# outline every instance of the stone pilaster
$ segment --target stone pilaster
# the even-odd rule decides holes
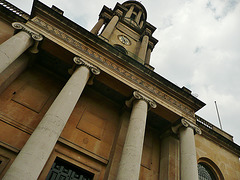
[[[16,29],[21,30],[20,32],[16,34],[6,41],[0,45],[0,73],[2,72],[14,61],[27,49],[34,44],[34,40],[38,42],[42,40],[44,38],[40,34],[36,32],[24,25],[20,23],[16,22],[15,22],[11,25]],[[36,49],[34,49],[33,52],[36,52]]]
[[[188,180],[198,180],[197,160],[196,153],[195,141],[194,137],[194,133],[201,134],[201,130],[196,125],[189,121],[188,122],[185,118],[181,119],[181,124],[172,128],[174,132],[179,132],[180,144],[180,165],[181,169],[180,172],[181,179]]]
[[[167,136],[162,137],[161,142],[161,149],[160,154],[161,152],[160,165],[160,175],[159,173],[160,180],[179,180],[179,143],[178,139],[174,137],[169,133]]]
[[[33,180],[37,179],[49,157],[63,129],[67,122],[69,117],[73,110],[88,80],[91,74],[92,73],[96,75],[100,74],[100,70],[94,66],[80,58],[76,57],[74,61],[79,67],[75,71],[59,94],[43,118],[26,143],[3,178],[5,180],[24,180],[29,179]]]
[[[128,107],[129,106],[132,105],[132,110],[130,118],[130,121],[123,150],[121,159],[119,167],[118,174],[116,179],[119,180],[138,180],[140,171],[142,153],[144,138],[146,121],[147,115],[148,107],[155,108],[157,106],[155,102],[137,91],[133,92],[133,98],[132,98],[126,103]]]
[[[142,40],[139,52],[138,53],[138,57],[141,59],[143,64],[144,64],[146,56],[149,39],[149,36],[148,35],[144,35],[142,39]]]
[[[150,41],[148,45],[146,56],[145,60],[145,64],[148,64],[149,66],[150,62],[151,53],[154,47],[154,44]]]

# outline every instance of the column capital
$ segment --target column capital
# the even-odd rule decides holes
[[[195,134],[200,134],[198,135],[202,134],[202,132],[200,128],[196,125],[189,121],[184,118],[182,118],[179,124],[175,126],[172,127],[172,131],[177,134],[179,130],[180,127],[183,127],[188,128],[188,127],[193,129],[193,130]]]
[[[144,34],[145,35],[150,37],[152,35],[152,31],[148,28],[146,28]]]
[[[119,18],[122,17],[123,13],[121,10],[117,9],[115,12],[115,16],[116,14]]]
[[[130,100],[126,101],[126,103],[127,107],[131,107],[134,100],[141,100],[145,101],[148,105],[149,108],[156,108],[157,106],[156,102],[153,100],[144,95],[138,91],[134,91],[133,94],[132,98]]]
[[[43,38],[44,37],[40,34],[36,32],[30,28],[23,24],[19,22],[13,22],[12,24],[13,28],[20,30],[21,30],[27,33],[36,41],[41,41]]]
[[[95,75],[99,75],[100,73],[100,69],[88,62],[80,57],[74,57],[73,61],[78,65],[80,66],[84,66],[88,68],[88,70],[89,68],[91,72]]]
[[[100,18],[104,19],[105,22],[106,20],[109,21],[112,17],[112,16],[105,12],[104,12],[99,15],[99,19],[102,19]]]
[[[154,47],[154,43],[150,41],[149,40],[148,47],[150,50],[151,48],[151,52],[152,51]]]

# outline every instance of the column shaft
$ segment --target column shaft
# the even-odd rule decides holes
[[[119,18],[116,14],[107,25],[102,34],[100,35],[107,39],[109,39],[109,38],[111,35],[119,19]]]
[[[75,71],[59,94],[43,118],[28,140],[7,172],[3,179],[6,180],[25,180],[27,179],[36,180],[41,172],[51,153],[62,131],[80,96],[89,78],[90,74],[90,70],[85,66],[81,66]]]
[[[104,18],[100,18],[96,24],[95,25],[90,32],[96,35],[97,35],[99,31],[104,23]]]
[[[133,12],[134,8],[134,6],[131,6],[129,10],[128,11],[125,16],[126,18],[130,18]]]
[[[142,61],[143,64],[145,61],[146,54],[149,40],[149,37],[146,35],[145,34],[142,40],[141,46],[139,51],[138,56]]]
[[[9,39],[0,45],[0,73],[2,72],[15,60],[27,49],[33,44],[33,41],[31,37],[27,32],[21,31],[20,32],[13,36]]]
[[[139,24],[142,13],[142,11],[139,11],[135,19],[135,21]]]
[[[180,158],[181,170],[181,179],[184,180],[198,180],[197,160],[196,155],[195,141],[194,136],[194,132],[192,128],[188,127],[182,127],[179,129],[180,139],[180,152],[181,160]]]
[[[142,100],[136,100],[133,102],[133,106],[130,118],[130,121],[124,146],[118,172],[117,180],[138,180],[139,178],[140,167],[141,163],[141,159],[143,146],[145,129],[148,105],[146,101]]]
[[[27,67],[29,60],[29,56],[25,55],[27,54],[23,54],[20,56],[0,74],[0,94],[18,77]]]

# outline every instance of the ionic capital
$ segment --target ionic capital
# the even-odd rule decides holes
[[[86,61],[79,57],[74,57],[74,59],[73,59],[76,64],[80,66],[84,66],[88,68],[94,75],[99,75],[100,73],[100,69],[96,67],[90,63]]]
[[[134,100],[142,100],[146,102],[147,103],[149,108],[156,108],[157,106],[156,102],[153,100],[144,95],[138,91],[134,91],[133,94],[133,96],[130,100],[126,101],[126,103],[127,107],[131,107]]]
[[[179,130],[180,127],[191,128],[192,128],[195,134],[200,134],[202,133],[201,129],[196,126],[196,125],[189,121],[184,118],[182,118],[180,123],[177,125],[172,127],[172,131],[177,134]]]
[[[43,38],[44,37],[40,34],[36,32],[30,28],[23,24],[18,22],[13,22],[12,25],[15,29],[21,30],[28,33],[35,41],[41,41]]]

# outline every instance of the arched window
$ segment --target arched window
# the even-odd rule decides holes
[[[223,174],[222,173],[218,167],[213,161],[208,158],[204,157],[203,157],[198,160],[198,174],[199,180],[224,180]]]
[[[121,52],[125,54],[127,54],[127,50],[122,46],[117,44],[112,45]]]
[[[198,174],[199,180],[217,180],[216,177],[211,169],[206,165],[202,163],[199,163],[198,166]]]

